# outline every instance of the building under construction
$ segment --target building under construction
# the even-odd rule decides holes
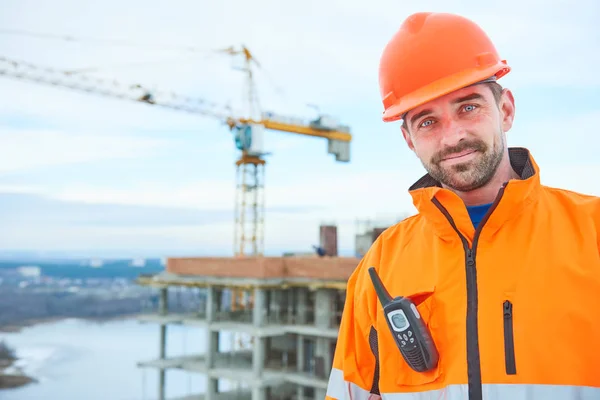
[[[157,287],[160,293],[156,311],[140,316],[142,321],[159,324],[160,328],[159,359],[142,361],[138,365],[144,368],[156,368],[159,372],[158,399],[165,399],[165,371],[172,368],[205,375],[206,379],[205,392],[191,395],[184,399],[250,399],[254,400],[279,399],[324,399],[344,304],[346,281],[360,260],[355,257],[337,257],[337,231],[335,226],[321,227],[320,255],[310,256],[220,258],[168,258],[165,271],[157,275],[140,277],[139,284]],[[203,327],[206,331],[206,344],[204,353],[171,358],[166,353],[167,334],[170,323]],[[169,312],[170,293],[174,287],[196,288],[198,298],[197,309],[185,314]],[[223,346],[227,338],[236,337],[234,346]],[[225,389],[220,381],[235,382]]]

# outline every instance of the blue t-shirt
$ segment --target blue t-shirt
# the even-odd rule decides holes
[[[488,203],[490,204],[486,204],[474,206],[468,206],[467,209],[468,212],[473,224],[475,228],[476,229],[484,216],[487,212],[492,204],[493,203]]]

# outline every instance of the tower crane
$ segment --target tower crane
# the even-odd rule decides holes
[[[264,177],[265,155],[262,151],[262,138],[264,129],[326,139],[328,153],[334,155],[337,162],[350,162],[350,143],[352,138],[349,127],[340,124],[329,115],[321,115],[314,120],[306,121],[261,111],[258,104],[253,71],[253,65],[260,65],[246,46],[238,48],[230,47],[216,51],[229,55],[243,57],[247,96],[244,115],[234,115],[228,108],[203,99],[195,99],[173,93],[166,93],[149,89],[139,84],[126,85],[113,81],[94,78],[81,74],[49,68],[0,56],[0,75],[21,80],[64,88],[82,92],[142,103],[217,119],[224,123],[233,132],[236,146],[241,153],[236,162],[236,181],[234,255],[238,257],[263,255],[264,248]]]

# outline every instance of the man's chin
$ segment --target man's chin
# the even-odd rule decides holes
[[[462,192],[467,192],[478,189],[481,185],[480,182],[468,177],[462,177],[461,172],[457,172],[453,171],[453,172],[445,175],[444,179],[441,179],[440,182],[446,186],[454,190]]]

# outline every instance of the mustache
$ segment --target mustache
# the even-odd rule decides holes
[[[434,164],[438,164],[447,157],[464,151],[469,150],[484,152],[487,150],[487,145],[482,141],[477,140],[475,141],[465,141],[461,142],[457,145],[452,147],[448,147],[437,153],[432,157],[431,162]]]

